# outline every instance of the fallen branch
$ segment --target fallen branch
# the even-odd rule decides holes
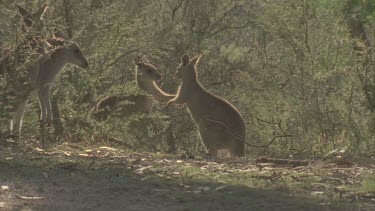
[[[108,140],[112,142],[114,142],[118,144],[122,145],[131,149],[134,149],[135,147],[133,145],[129,144],[122,140],[115,138],[110,137]]]
[[[296,166],[306,166],[310,163],[308,161],[304,160],[297,160],[283,159],[267,158],[261,157],[263,158],[258,158],[256,161],[257,165],[259,163],[271,163],[279,165],[291,165],[295,167]]]
[[[17,195],[15,196],[21,199],[32,200],[36,200],[45,199],[45,197],[35,197],[31,196],[33,197],[23,196]]]

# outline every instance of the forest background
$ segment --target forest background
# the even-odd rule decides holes
[[[195,154],[203,152],[203,146],[199,141],[196,128],[187,111],[177,107],[166,110],[162,104],[157,105],[151,114],[124,116],[115,113],[103,123],[90,118],[90,110],[101,98],[111,95],[125,96],[140,93],[134,81],[134,64],[140,57],[147,58],[164,75],[161,88],[171,94],[176,92],[179,83],[173,79],[173,74],[183,54],[197,55],[204,54],[198,68],[200,81],[207,89],[231,102],[239,109],[247,124],[247,142],[260,145],[268,143],[273,137],[288,134],[293,136],[280,138],[265,148],[247,148],[248,156],[267,155],[276,156],[319,157],[333,150],[344,150],[357,155],[366,156],[375,154],[375,66],[373,50],[375,30],[375,2],[370,0],[273,0],[269,1],[257,0],[131,0],[127,1],[119,0],[49,0],[45,20],[44,33],[51,37],[53,27],[61,28],[76,42],[80,45],[90,64],[89,68],[84,70],[69,65],[58,78],[53,90],[54,128],[49,136],[55,141],[87,143],[107,143],[118,144],[137,151],[174,152]],[[21,18],[11,0],[0,0],[0,54],[4,55],[6,48],[14,48],[22,38],[20,27]],[[23,140],[41,136],[38,126],[38,102],[33,94],[23,124]],[[9,79],[2,75],[0,79],[0,116],[1,133],[5,133],[7,123],[11,115],[7,105]],[[46,2],[37,0],[15,1],[29,10],[34,11]]]

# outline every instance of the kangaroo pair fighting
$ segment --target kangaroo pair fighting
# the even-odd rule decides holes
[[[128,113],[148,113],[151,111],[153,100],[164,103],[168,102],[167,106],[174,104],[186,104],[189,112],[198,127],[200,138],[206,150],[211,156],[220,157],[244,156],[245,152],[245,147],[244,142],[246,134],[245,122],[236,108],[226,100],[212,94],[203,87],[198,80],[196,66],[200,58],[200,56],[190,60],[189,55],[184,55],[181,60],[182,62],[175,74],[175,78],[181,80],[182,82],[176,95],[169,94],[164,92],[156,85],[156,81],[160,80],[161,76],[153,65],[140,61],[136,66],[136,81],[139,88],[147,92],[151,97],[142,95],[121,97],[113,96],[106,97],[99,101],[90,113],[99,121],[107,117],[109,112],[113,111],[117,103],[125,100],[134,103],[126,106]]]
[[[243,140],[245,140],[246,130],[245,124],[243,119],[236,108],[227,101],[207,91],[198,81],[196,66],[201,56],[191,59],[188,55],[184,55],[181,59],[181,63],[175,74],[176,78],[180,79],[182,82],[176,95],[166,94],[154,83],[162,78],[155,67],[150,64],[142,62],[137,63],[136,68],[136,80],[139,87],[148,93],[152,95],[155,100],[161,102],[168,102],[167,106],[174,104],[186,104],[192,118],[198,126],[199,134],[200,138],[208,153],[213,156],[225,157],[236,156],[244,156],[245,150]],[[37,92],[41,113],[41,125],[50,124],[52,118],[50,97],[52,85],[56,77],[66,64],[70,63],[86,69],[88,63],[77,44],[68,40],[62,33],[55,31],[54,37],[46,40],[50,46],[55,48],[38,59],[28,70],[31,81]],[[104,107],[115,105],[117,101],[128,100],[135,102],[135,111],[150,112],[152,105],[152,99],[147,96],[133,96],[123,97],[109,96],[98,103],[91,112],[95,114]],[[15,116],[11,122],[10,129],[20,131],[23,115],[25,111],[27,103],[27,98],[19,100],[15,108],[16,112]],[[23,15],[26,27],[33,23],[30,18],[31,16]],[[47,6],[43,6],[37,14],[43,14]],[[19,9],[21,14],[26,12]]]

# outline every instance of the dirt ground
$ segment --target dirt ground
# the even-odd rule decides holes
[[[374,172],[374,164],[361,165],[352,163],[345,166],[323,164],[315,162],[308,166],[258,166],[253,159],[207,160],[199,158],[189,159],[180,156],[127,152],[112,147],[100,146],[83,147],[77,144],[62,144],[45,150],[37,148],[23,147],[12,145],[0,145],[0,210],[20,210],[24,211],[45,210],[172,210],[323,210],[375,210],[375,190],[371,191]],[[367,182],[367,186],[362,185]]]

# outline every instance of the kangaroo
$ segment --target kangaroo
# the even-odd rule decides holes
[[[211,156],[218,157],[244,156],[245,152],[245,144],[241,141],[245,140],[246,132],[245,122],[238,110],[231,104],[227,101],[211,93],[202,86],[198,79],[196,66],[202,56],[200,56],[191,59],[188,55],[184,55],[181,59],[181,63],[174,74],[176,78],[182,81],[180,86],[174,99],[172,99],[167,103],[167,107],[173,104],[186,104],[188,110],[192,118],[198,127],[199,135],[202,142],[206,150]]]
[[[43,17],[46,12],[48,5],[44,3],[38,10],[33,13],[30,12],[21,6],[15,3],[15,5],[18,9],[18,13],[22,16],[22,22],[21,27],[23,39],[13,51],[9,48],[4,49],[4,53],[3,51],[0,58],[0,75],[3,75],[7,68],[9,69],[11,56],[17,57],[16,64],[21,62],[25,60],[25,58],[19,58],[20,51],[25,50],[34,50],[40,54],[44,53],[44,47],[41,40],[45,36],[41,33],[44,26]]]
[[[15,5],[23,19],[22,29],[24,32],[28,31],[31,27],[35,27],[40,26],[41,28],[44,27],[43,18],[48,6],[48,4],[43,4],[38,10],[33,13],[31,13],[27,10],[21,6],[15,3]]]
[[[45,54],[28,68],[28,72],[31,83],[32,89],[36,90],[40,108],[41,110],[40,120],[41,126],[50,125],[52,120],[50,95],[52,87],[56,77],[67,64],[72,64],[82,68],[87,68],[89,64],[78,45],[74,42],[70,41],[64,33],[55,30],[53,37],[46,40],[46,41],[51,48],[54,47],[51,51]],[[27,97],[30,93],[26,93],[25,95],[18,97],[18,102],[15,107],[15,115],[10,124],[10,130],[13,131],[15,130],[19,132],[21,131],[22,120],[27,104]]]
[[[149,113],[153,106],[153,100],[160,102],[165,103],[174,98],[174,95],[166,93],[160,89],[156,82],[161,80],[162,76],[160,74],[154,66],[141,60],[141,61],[136,64],[135,71],[135,79],[138,87],[142,90],[151,95],[152,96],[142,95],[132,95],[119,97],[114,95],[108,96],[100,100],[91,111],[92,116],[97,120],[101,121],[106,119],[109,113],[115,110],[117,106],[120,102],[127,101],[131,103],[126,105],[123,109],[127,114],[140,113]]]
[[[21,28],[24,34],[26,34],[26,41],[32,49],[37,51],[39,53],[44,53],[44,50],[41,39],[42,40],[44,36],[42,32],[44,27],[44,24],[43,17],[48,7],[48,4],[43,4],[38,10],[33,13],[31,13],[24,8],[17,4],[15,4],[19,12],[23,19]]]
[[[151,94],[152,98],[158,102],[165,103],[174,98],[175,96],[176,95],[169,94],[160,89],[160,88],[156,83],[156,82],[161,80],[162,76],[158,73],[156,68],[152,65],[148,63],[146,63],[141,60],[141,61],[137,63],[136,68],[136,81],[139,88],[145,91],[149,94]]]

